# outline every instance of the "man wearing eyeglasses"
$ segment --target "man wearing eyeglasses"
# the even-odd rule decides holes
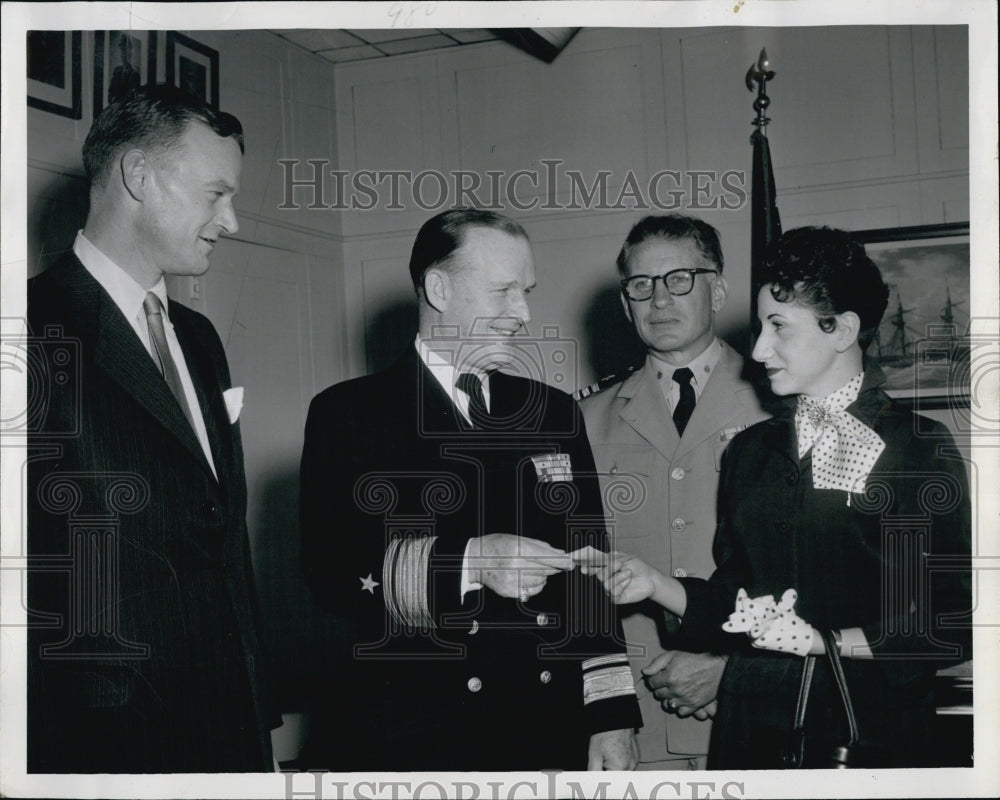
[[[606,508],[614,548],[635,554],[668,575],[708,577],[715,569],[711,551],[716,521],[716,496],[721,456],[729,441],[742,429],[766,417],[752,386],[741,378],[743,359],[715,335],[715,316],[726,302],[727,288],[718,231],[704,221],[684,215],[648,216],[633,226],[616,260],[622,283],[621,305],[647,350],[645,364],[622,381],[582,399],[581,406],[603,485],[624,482],[645,499],[633,509]],[[725,664],[724,655],[695,651],[684,639],[677,618],[658,607],[637,604],[621,608],[624,631],[633,655],[630,662],[638,686],[644,725],[639,733],[640,769],[704,769],[715,697]],[[617,496],[614,491],[604,491],[605,499]]]

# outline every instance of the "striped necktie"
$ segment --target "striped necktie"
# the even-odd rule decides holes
[[[177,367],[170,353],[166,338],[163,317],[163,308],[159,297],[153,292],[148,292],[143,303],[154,360],[173,395],[180,406],[193,431],[197,430],[195,426],[191,410],[188,405]]]

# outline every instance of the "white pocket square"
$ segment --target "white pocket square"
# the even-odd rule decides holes
[[[223,398],[225,403],[230,424],[234,423],[238,420],[243,405],[244,391],[244,387],[233,387],[224,391]]]

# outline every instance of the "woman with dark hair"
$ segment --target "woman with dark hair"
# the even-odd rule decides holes
[[[759,331],[752,357],[765,366],[774,393],[787,399],[783,412],[744,431],[732,441],[723,459],[719,493],[720,514],[714,549],[717,570],[710,578],[665,576],[636,558],[622,554],[578,554],[586,572],[599,572],[615,602],[632,603],[651,598],[682,618],[682,631],[731,652],[719,693],[708,767],[722,769],[831,766],[830,754],[850,740],[848,718],[826,647],[837,650],[856,719],[864,766],[934,766],[931,731],[935,711],[932,684],[936,669],[971,657],[970,501],[964,465],[943,425],[915,419],[880,388],[885,375],[863,357],[885,310],[888,292],[877,267],[848,233],[824,228],[802,228],[785,233],[773,247],[758,284]],[[795,725],[800,695],[807,691],[804,719]]]

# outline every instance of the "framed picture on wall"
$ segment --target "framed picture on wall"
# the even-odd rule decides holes
[[[95,118],[107,104],[120,99],[136,88],[156,80],[156,32],[132,30],[95,31],[93,111]]]
[[[857,231],[853,235],[863,243],[869,256],[879,267],[890,290],[888,305],[875,338],[866,354],[878,363],[888,378],[884,388],[895,398],[911,401],[922,408],[968,408],[970,403],[972,347],[970,332],[970,256],[968,223],[947,224]]]
[[[167,31],[166,36],[166,83],[190,92],[201,98],[214,109],[219,109],[219,55],[217,51],[177,32]]]
[[[81,76],[81,31],[49,31],[27,31],[27,105],[31,107],[73,119],[80,119],[82,115]]]

